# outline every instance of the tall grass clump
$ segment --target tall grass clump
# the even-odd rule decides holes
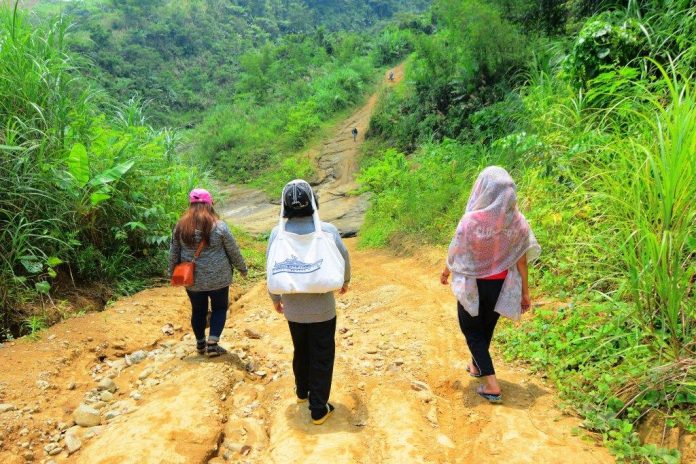
[[[675,73],[670,75],[658,65],[664,78],[662,82],[667,90],[664,95],[650,92],[642,87],[649,97],[639,114],[640,133],[633,139],[619,139],[608,147],[615,159],[596,174],[601,183],[600,195],[607,199],[608,214],[622,240],[621,257],[627,273],[627,280],[623,289],[630,297],[635,309],[634,315],[651,339],[650,345],[658,352],[678,365],[695,351],[696,303],[693,286],[696,273],[695,255],[696,221],[696,102],[690,80]]]
[[[122,288],[136,289],[145,277],[160,274],[163,268],[162,253],[186,192],[196,181],[198,171],[178,164],[175,152],[176,138],[169,130],[154,130],[148,127],[136,102],[119,105],[110,113],[104,113],[97,105],[97,96],[64,47],[70,23],[62,15],[50,21],[30,23],[26,14],[5,4],[0,9],[0,117],[0,182],[2,186],[0,211],[0,338],[22,334],[28,326],[24,321],[33,316],[52,323],[49,314],[34,314],[39,299],[51,307],[57,290],[86,281],[116,283]],[[129,280],[135,285],[122,285]]]

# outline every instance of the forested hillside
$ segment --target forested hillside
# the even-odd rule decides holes
[[[423,0],[324,1],[284,0],[261,1],[251,0],[212,1],[198,0],[183,2],[172,0],[86,0],[70,2],[43,0],[34,9],[43,17],[61,12],[70,17],[73,32],[67,37],[70,49],[76,52],[84,71],[101,85],[109,97],[117,101],[126,101],[134,97],[146,103],[145,112],[158,125],[190,126],[199,121],[203,111],[220,102],[227,102],[234,96],[236,87],[240,80],[241,57],[247,52],[277,43],[286,37],[310,34],[321,30],[322,35],[340,31],[358,31],[363,33],[399,13],[423,10],[430,2]]]
[[[439,33],[421,37],[407,66],[404,84],[385,91],[370,125],[361,178],[363,188],[375,193],[361,241],[369,247],[409,241],[448,244],[477,174],[486,164],[506,166],[518,183],[521,205],[544,250],[532,276],[541,297],[566,301],[553,309],[541,311],[520,329],[511,327],[499,337],[504,355],[527,360],[533,368],[553,379],[571,407],[585,418],[585,427],[600,432],[617,457],[630,462],[678,462],[679,430],[694,433],[696,405],[694,342],[696,335],[696,259],[696,101],[694,97],[696,10],[690,1],[659,1],[569,2],[437,0],[432,13]],[[645,424],[665,426],[661,437],[650,436]]]

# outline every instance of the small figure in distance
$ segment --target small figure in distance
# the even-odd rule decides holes
[[[394,81],[394,70],[390,70],[388,79],[390,80],[388,81]]]
[[[357,137],[358,133],[358,129],[355,127],[354,127],[351,132],[351,133],[353,137],[354,142],[356,142]]]

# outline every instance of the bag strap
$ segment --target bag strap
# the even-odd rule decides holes
[[[194,256],[192,260],[194,263],[201,253],[203,248],[205,245],[205,244],[204,240],[201,240],[194,254]]]
[[[313,220],[315,228],[315,234],[322,235],[322,232],[320,219],[317,206],[315,202],[315,198],[313,192],[312,193],[311,198],[311,202],[313,209]]]

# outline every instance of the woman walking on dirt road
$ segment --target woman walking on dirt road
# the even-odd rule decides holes
[[[201,189],[193,189],[189,195],[189,208],[176,224],[170,245],[169,270],[170,277],[178,263],[195,261],[194,284],[186,288],[192,307],[191,325],[196,339],[196,352],[212,357],[227,353],[218,343],[225,324],[229,302],[229,289],[235,267],[245,278],[248,271],[240,250],[226,223],[219,219],[213,207],[212,197],[208,191]],[[210,299],[211,312],[210,321],[210,331],[207,341],[205,332]]]
[[[494,166],[483,169],[474,185],[465,210],[449,247],[446,266],[441,275],[441,283],[446,285],[452,272],[452,290],[457,299],[459,323],[472,356],[468,369],[469,375],[482,379],[485,383],[477,388],[477,393],[490,402],[502,402],[502,396],[489,351],[494,330],[500,315],[516,320],[529,309],[531,304],[528,286],[528,262],[538,257],[541,250],[529,225],[517,207],[516,184],[504,168]]]
[[[334,410],[334,406],[328,402],[331,388],[335,353],[336,307],[333,291],[322,293],[304,293],[274,294],[269,291],[275,310],[287,318],[294,347],[293,364],[297,402],[302,403],[308,401],[313,423],[317,425],[324,423]],[[282,232],[304,236],[315,232],[314,204],[318,210],[318,200],[310,185],[301,179],[289,183],[284,187],[282,201],[282,217],[287,219]],[[336,228],[331,224],[319,221],[317,216],[316,223],[320,225],[324,238],[333,242],[343,258],[345,265],[339,294],[346,294],[351,276],[349,254]],[[294,273],[309,275],[313,272],[323,272],[316,266],[326,265],[327,258],[313,263],[304,263],[294,258],[274,265],[272,269],[266,271],[273,274],[286,273],[290,276]],[[276,226],[270,235],[267,252],[267,259],[274,241],[278,240],[280,226]]]

